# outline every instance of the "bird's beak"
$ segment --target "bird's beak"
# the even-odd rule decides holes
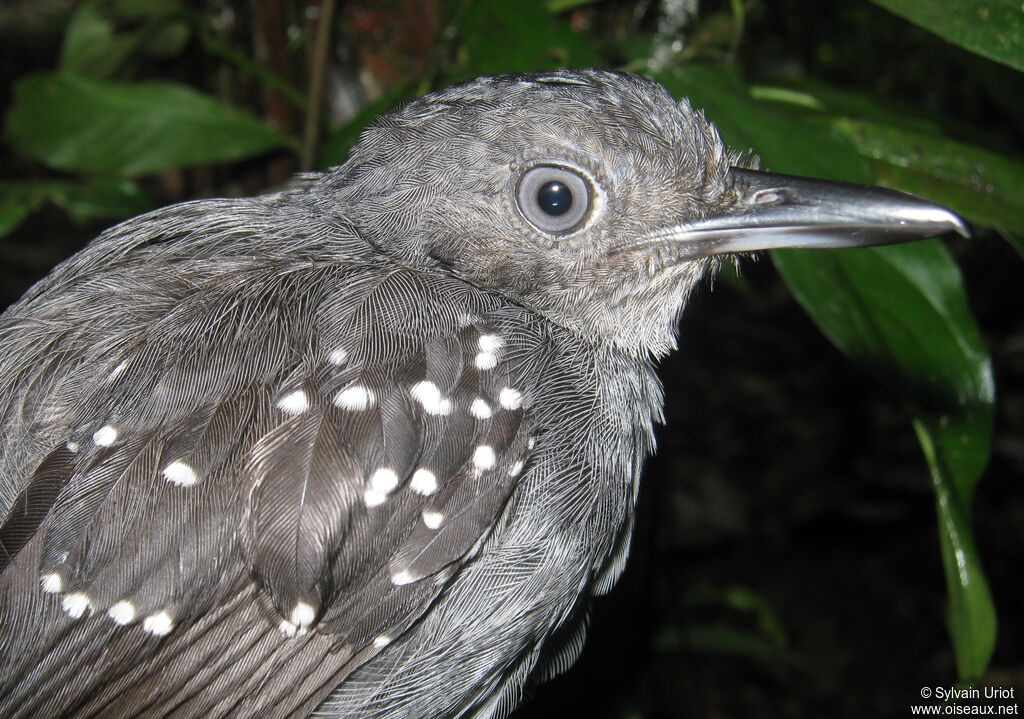
[[[736,201],[722,213],[672,228],[670,238],[677,251],[685,247],[684,255],[696,257],[781,248],[845,248],[889,244],[954,232],[966,237],[970,232],[965,222],[956,214],[942,206],[899,192],[878,188],[756,171],[732,166],[726,177]]]

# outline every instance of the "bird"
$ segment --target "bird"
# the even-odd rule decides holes
[[[407,102],[372,122],[339,167],[298,177],[281,191],[256,197],[190,201],[140,215],[104,232],[27,291],[0,320],[0,717],[410,717],[496,719],[509,715],[530,688],[569,668],[584,648],[589,602],[612,589],[628,558],[641,469],[651,454],[664,400],[656,363],[678,345],[678,318],[694,292],[707,285],[723,259],[777,247],[848,248],[968,231],[963,219],[942,206],[894,191],[762,172],[754,155],[730,150],[704,115],[648,78],[606,70],[563,70],[482,77]]]

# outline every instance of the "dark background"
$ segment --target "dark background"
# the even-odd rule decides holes
[[[957,675],[944,620],[946,598],[931,485],[906,409],[878,382],[849,363],[826,341],[788,293],[767,258],[743,261],[741,278],[724,278],[689,307],[681,325],[680,349],[662,364],[669,422],[659,430],[659,453],[646,469],[631,563],[615,592],[595,603],[589,643],[574,670],[540,690],[516,717],[904,717],[923,687],[953,686]],[[746,1],[742,35],[730,23],[730,2],[704,2],[685,25],[671,19],[660,2],[588,2],[549,17],[588,43],[579,54],[608,67],[635,66],[654,45],[680,37],[694,58],[733,68],[749,83],[797,79],[864,93],[930,119],[951,136],[1012,157],[1021,158],[1024,85],[1019,73],[956,47],[868,2]],[[339,161],[362,119],[400,99],[458,79],[530,63],[579,65],[572,43],[545,48],[546,26],[519,36],[507,11],[479,15],[480,2],[339,2],[327,81],[320,164]],[[992,459],[974,501],[976,538],[999,614],[999,640],[985,685],[1024,688],[1022,551],[1024,499],[1019,487],[1024,460],[1024,293],[1021,255],[997,233],[979,226],[974,239],[947,242],[963,269],[969,302],[992,354],[998,397]],[[303,89],[310,70],[317,3],[236,1],[181,4],[226,43]],[[302,114],[253,76],[238,70],[193,36],[168,57],[139,55],[113,75],[121,79],[157,78],[181,81],[247,109],[288,134],[302,136]],[[52,266],[117,219],[71,213],[47,203],[0,241],[0,300],[5,306]],[[0,92],[5,106],[19,77],[56,66],[67,23],[80,2],[7,0],[0,14]],[[196,197],[248,194],[279,186],[302,164],[296,153],[281,150],[223,164],[172,170],[136,179],[152,207]],[[0,180],[60,177],[6,143],[0,150]],[[500,42],[504,32],[538,42]]]

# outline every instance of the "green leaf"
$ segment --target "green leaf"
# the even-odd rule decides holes
[[[761,85],[751,86],[750,91],[753,97],[787,104],[819,114],[852,118],[937,135],[941,133],[940,126],[933,115],[925,114],[919,106],[903,103],[893,99],[839,88],[809,78],[789,81],[782,85],[765,86]]]
[[[17,228],[30,213],[34,210],[37,205],[29,201],[25,198],[10,196],[0,196],[0,237],[5,236]]]
[[[1010,241],[1024,231],[1024,195],[1018,189],[1024,185],[1024,162],[965,143],[943,138],[937,124],[929,118],[918,114],[916,109],[878,100],[867,95],[843,91],[808,81],[782,87],[760,86],[750,88],[754,96],[802,109],[811,121],[825,121],[851,141],[868,162],[876,178],[881,184],[925,197],[951,207],[974,222],[999,229]]]
[[[921,26],[948,41],[961,46],[975,53],[1017,69],[1024,70],[1024,13],[1018,0],[872,0],[877,4]]]
[[[653,652],[662,653],[685,651],[689,653],[717,656],[733,656],[746,659],[766,668],[807,673],[808,667],[802,656],[792,649],[779,644],[771,638],[766,638],[755,633],[717,624],[694,624],[682,628],[672,627],[663,629],[656,634],[653,640]]]
[[[175,2],[152,2],[148,0],[143,3],[82,3],[74,12],[65,35],[60,64],[61,71],[95,78],[108,79],[122,72],[131,60],[142,56],[166,58],[181,54],[191,35],[191,27],[182,18],[183,10]],[[118,31],[118,25],[131,29]]]
[[[749,588],[741,586],[720,587],[705,583],[701,583],[685,591],[681,598],[681,604],[689,610],[705,607],[727,607],[736,611],[753,615],[756,619],[757,628],[760,635],[780,647],[785,647],[788,643],[782,622],[765,596]]]
[[[995,608],[970,529],[970,496],[963,497],[963,484],[970,484],[970,477],[958,472],[955,463],[950,463],[949,448],[962,441],[958,434],[965,420],[943,423],[942,418],[915,419],[914,426],[926,457],[935,489],[941,553],[949,600],[947,623],[954,649],[959,678],[964,681],[975,682],[980,680],[993,653],[997,630]]]
[[[113,16],[120,20],[159,19],[181,14],[187,11],[179,0],[112,0],[106,0],[105,5]]]
[[[139,46],[140,51],[147,56],[161,58],[171,58],[180,55],[186,47],[192,35],[191,27],[183,21],[161,22],[149,32],[141,36],[143,41]]]
[[[871,160],[872,167],[882,184],[926,197],[946,205],[975,222],[1009,232],[1024,233],[1024,163],[974,146],[931,134],[911,131],[889,126],[840,118],[832,121],[832,126],[852,141],[859,151]]]
[[[547,9],[553,13],[558,13],[600,2],[602,0],[547,0],[544,4]]]
[[[91,79],[65,73],[30,75],[15,84],[14,102],[7,119],[7,134],[13,147],[55,169],[138,175],[175,168],[236,160],[281,147],[295,147],[291,140],[247,113],[182,85],[166,83],[116,83]]]
[[[995,643],[995,612],[972,537],[970,514],[972,493],[989,459],[994,413],[994,389],[989,356],[968,308],[959,272],[941,242],[933,241],[906,245],[831,252],[773,251],[773,260],[802,306],[835,345],[880,377],[910,407],[937,492],[940,539],[950,599],[949,627],[962,679],[977,679],[985,669]]]
[[[107,176],[99,176],[80,180],[34,181],[12,181],[0,182],[0,236],[9,234],[32,212],[46,202],[51,202],[65,209],[73,218],[80,220],[91,218],[123,218],[135,215],[152,208],[152,201],[132,182],[122,178]]]
[[[115,35],[113,22],[93,3],[84,3],[77,8],[73,15],[66,31],[59,65],[63,71],[95,78],[108,78],[114,75],[134,49],[136,43],[132,37]]]
[[[871,182],[873,178],[866,162],[847,139],[831,128],[806,119],[802,113],[786,111],[775,104],[754,100],[737,74],[726,67],[692,64],[669,67],[653,77],[678,97],[688,97],[695,108],[703,109],[708,119],[714,122],[729,146],[740,151],[753,150],[761,159],[762,167],[773,171],[858,182]]]
[[[896,246],[825,252],[787,250],[771,253],[774,261],[796,297],[831,341],[839,348],[889,384],[919,417],[936,417],[945,427],[962,420],[957,442],[944,447],[957,473],[960,497],[968,498],[988,459],[994,400],[994,391],[989,356],[969,310],[958,269],[941,242],[931,241]]]
[[[131,181],[117,176],[98,176],[77,181],[59,182],[50,183],[51,189],[49,199],[66,210],[76,219],[101,218],[127,218],[153,208],[153,202]]]
[[[553,69],[563,67],[587,67],[601,64],[601,59],[591,39],[574,31],[565,23],[546,9],[543,3],[534,1],[513,3],[502,0],[481,0],[472,4],[461,25],[462,49],[466,55],[464,66],[467,75],[483,75],[508,72]]]
[[[0,237],[8,234],[18,227],[30,213],[36,210],[52,196],[51,183],[47,182],[25,181],[0,181]]]
[[[176,0],[116,0],[112,3],[108,0],[103,6],[119,25],[133,27],[142,24],[140,29],[131,33],[136,51],[141,55],[164,58],[177,56],[183,51],[192,34],[192,27],[185,18],[192,17],[194,22],[201,20],[192,15]]]

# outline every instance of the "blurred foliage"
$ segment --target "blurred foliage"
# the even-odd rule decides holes
[[[52,74],[42,73],[22,79],[16,87],[14,102],[7,118],[7,135],[14,147],[54,169],[130,177],[199,164],[223,162],[259,154],[289,144],[289,139],[256,118],[229,105],[179,84],[146,82],[118,83],[95,79],[72,72]]]
[[[1020,3],[1013,0],[948,0],[942,3],[937,3],[930,0],[873,0],[880,5],[949,41],[985,57],[1001,62],[1018,70],[1024,70],[1024,16]]]
[[[365,124],[395,102],[455,81],[489,73],[601,65],[646,73],[705,111],[731,146],[755,152],[770,170],[891,186],[944,202],[979,227],[994,228],[1021,249],[1024,232],[1024,164],[1020,159],[1024,11],[1010,0],[874,0],[909,21],[879,20],[879,10],[863,3],[682,2],[563,0],[512,3],[495,0],[351,2],[337,20],[335,53],[315,57],[312,39],[322,2],[257,4],[251,20],[245,3],[208,1],[199,11],[183,0],[98,0],[54,5],[16,2],[0,12],[0,30],[8,47],[31,42],[32,28],[47,22],[64,25],[63,40],[45,66],[26,63],[4,81],[12,87],[5,120],[5,166],[0,183],[0,236],[13,232],[38,209],[54,204],[77,220],[126,217],[155,205],[197,194],[249,192],[281,182],[298,168],[301,120],[310,111],[324,131],[317,166],[339,164]],[[801,304],[832,342],[892,388],[912,415],[934,483],[949,601],[948,624],[962,681],[982,678],[996,641],[995,612],[971,530],[972,496],[989,458],[995,398],[989,356],[967,306],[962,280],[949,252],[935,242],[912,246],[837,253],[778,252],[773,261]],[[684,641],[701,651],[727,648],[771,661],[791,661],[777,631],[737,634],[693,627],[666,633],[665,647]],[[327,104],[313,108],[306,82],[317,62],[328,68]],[[933,41],[910,22],[964,49]]]

